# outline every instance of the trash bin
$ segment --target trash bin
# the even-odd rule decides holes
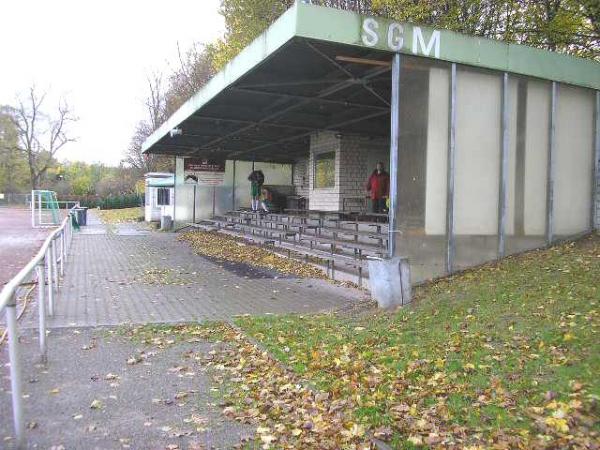
[[[76,214],[76,218],[79,225],[80,226],[86,226],[87,222],[87,207],[78,207],[73,209]]]

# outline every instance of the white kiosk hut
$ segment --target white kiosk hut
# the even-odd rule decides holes
[[[174,174],[170,173],[164,173],[154,172],[145,174],[145,222],[160,221],[162,216],[168,216],[173,217],[174,205]]]
[[[148,153],[171,155],[176,161],[176,222],[190,222],[191,199],[184,181],[187,158],[220,158],[226,162],[225,175],[216,192],[216,208],[206,211],[206,217],[241,233],[270,233],[277,241],[330,252],[330,258],[336,258],[336,274],[345,267],[360,267],[365,254],[408,257],[414,282],[442,276],[514,253],[548,245],[596,229],[600,218],[598,163],[600,156],[600,63],[523,46],[297,2],[148,138],[142,148]],[[240,194],[248,191],[248,161],[272,166],[274,172],[287,174],[295,197],[304,197],[300,207],[287,203],[286,217],[256,218],[239,210],[247,204]],[[384,161],[391,178],[389,217],[368,216],[364,184],[377,161]]]

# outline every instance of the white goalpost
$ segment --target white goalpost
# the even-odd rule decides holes
[[[41,228],[54,227],[60,225],[60,215],[59,206],[56,195],[56,192],[47,190],[32,190],[31,195],[31,220],[33,228]]]

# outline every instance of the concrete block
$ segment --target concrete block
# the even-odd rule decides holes
[[[160,227],[161,231],[170,231],[173,227],[173,222],[172,217],[168,215],[163,215],[165,216],[161,216]]]
[[[395,257],[390,259],[374,260],[369,260],[369,281],[372,298],[376,300],[380,308],[389,308],[408,304],[411,300],[410,269],[409,263],[407,258]]]

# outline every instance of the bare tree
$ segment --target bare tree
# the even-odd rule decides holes
[[[161,74],[156,72],[147,77],[148,95],[145,104],[148,113],[145,119],[138,122],[123,162],[142,173],[174,170],[172,158],[160,155],[142,153],[142,146],[145,140],[157,129],[184,103],[209,81],[214,73],[211,56],[206,47],[199,44],[195,44],[184,54],[177,45],[180,66],[173,71],[165,80]]]
[[[152,130],[156,130],[165,120],[166,102],[162,84],[163,84],[163,78],[161,74],[157,72],[153,72],[147,79],[149,91],[149,96],[146,100],[145,104],[148,112],[148,120]]]
[[[158,155],[150,154],[143,154],[142,147],[144,142],[166,119],[166,98],[162,86],[163,79],[159,73],[154,73],[147,78],[149,95],[145,102],[145,104],[148,114],[147,118],[139,121],[132,137],[123,162],[132,167],[138,170],[140,174],[162,170],[171,170],[172,165],[170,159]]]
[[[54,163],[56,153],[68,143],[76,140],[68,135],[68,124],[77,121],[66,102],[61,98],[55,115],[50,115],[42,111],[46,93],[38,94],[32,85],[26,98],[17,98],[18,107],[10,109],[18,135],[18,148],[25,154],[29,168],[31,189],[37,189],[45,173]]]
[[[212,78],[215,73],[212,62],[212,56],[205,46],[198,44],[193,44],[191,48],[183,55],[178,43],[177,45],[180,67],[174,70],[169,78],[168,88],[165,93],[166,102],[165,105],[165,114],[167,117],[173,114],[177,109],[197,92]]]

